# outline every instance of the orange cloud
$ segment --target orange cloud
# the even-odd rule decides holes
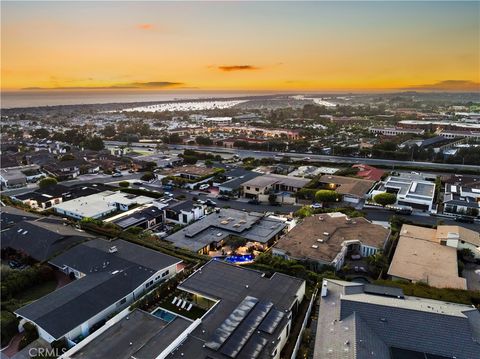
[[[145,24],[138,24],[137,27],[138,29],[143,30],[152,30],[154,28],[153,24],[143,23]]]
[[[224,72],[243,71],[259,70],[261,68],[256,66],[250,65],[226,65],[224,66],[218,66],[217,69]]]

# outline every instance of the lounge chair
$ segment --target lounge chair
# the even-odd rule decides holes
[[[178,297],[177,299],[176,295],[172,301],[172,304],[175,305],[176,301],[177,303]]]
[[[180,307],[183,302],[182,298],[181,300],[180,298],[176,305],[178,307]]]
[[[185,300],[181,307],[181,309],[185,309],[185,308],[188,303],[186,300]]]
[[[188,311],[190,311],[192,309],[193,303],[190,303],[186,309]]]

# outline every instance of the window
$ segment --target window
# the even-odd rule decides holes
[[[152,280],[145,285],[146,288],[150,287],[153,283],[153,280]]]
[[[259,188],[255,188],[256,192],[259,192]]]
[[[126,297],[122,299],[116,304],[119,306],[120,306],[126,303],[127,298]]]
[[[162,277],[164,277],[169,274],[169,270],[166,270],[163,274],[162,272]]]
[[[250,190],[250,188],[251,187],[247,186],[247,190]]]

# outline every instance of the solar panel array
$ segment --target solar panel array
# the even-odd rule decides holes
[[[263,349],[266,345],[268,343],[268,339],[265,338],[260,336],[255,336],[246,344],[238,357],[238,359],[256,359],[261,353]]]
[[[221,346],[241,323],[252,309],[258,302],[257,298],[249,296],[244,298],[244,299],[221,325],[215,331],[211,339],[205,345],[209,348],[214,350],[218,350]]]
[[[273,306],[273,303],[269,302],[267,303],[258,303],[254,308],[242,322],[234,332],[222,348],[221,352],[226,355],[234,359],[242,349],[251,336],[252,335]]]
[[[278,310],[274,309],[274,310],[270,311],[259,327],[258,329],[269,334],[272,334],[275,330],[285,315],[286,314]]]

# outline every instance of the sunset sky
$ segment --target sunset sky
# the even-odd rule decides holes
[[[53,88],[66,89],[95,88],[189,90],[270,90],[287,91],[294,90],[325,91],[416,89],[421,90],[480,90],[480,5],[479,1],[465,2],[260,2],[36,2],[2,2],[1,64],[2,90],[15,90],[29,88]]]

